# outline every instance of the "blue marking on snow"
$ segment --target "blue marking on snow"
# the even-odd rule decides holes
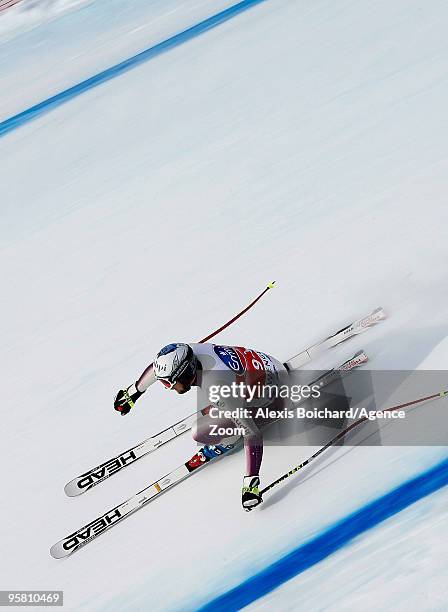
[[[112,79],[149,60],[196,37],[260,3],[266,0],[243,0],[237,4],[228,8],[169,38],[77,84],[5,120],[0,123],[0,137],[44,114],[77,96],[107,81]]]
[[[424,473],[406,482],[388,493],[349,515],[308,542],[302,545],[248,579],[199,608],[200,612],[214,612],[238,610],[257,600],[324,559],[349,543],[356,537],[398,513],[412,504],[438,490],[448,484],[448,458]]]

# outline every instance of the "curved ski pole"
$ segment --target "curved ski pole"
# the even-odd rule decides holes
[[[271,289],[275,286],[275,281],[271,281],[267,286],[251,303],[231,319],[216,330],[198,342],[199,343],[205,343],[219,333],[228,327],[242,316],[249,310]],[[144,370],[139,379],[140,380],[144,378],[146,379],[145,387],[148,388],[157,381],[153,369],[153,362]]]
[[[267,286],[250,304],[226,323],[216,330],[198,342],[201,343],[205,343],[220,332],[222,331],[232,324],[237,320],[256,304],[268,291],[274,287],[276,281],[271,281]]]

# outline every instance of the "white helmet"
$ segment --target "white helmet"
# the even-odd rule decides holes
[[[195,377],[197,368],[196,359],[192,349],[189,345],[181,343],[172,343],[162,348],[157,355],[154,362],[154,371],[156,378],[160,380],[166,387],[172,388],[177,381],[191,383]]]

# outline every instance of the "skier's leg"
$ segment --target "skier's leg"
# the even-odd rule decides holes
[[[263,437],[254,419],[250,418],[243,418],[236,420],[237,425],[245,430],[244,439],[244,444],[246,459],[246,474],[251,476],[259,474],[263,453]],[[233,426],[235,427],[235,422],[233,422]]]
[[[242,507],[248,511],[263,501],[259,492],[260,479],[259,475],[263,454],[263,437],[254,419],[250,418],[238,419],[238,425],[245,427],[244,443],[246,459],[246,475],[243,479],[242,498]]]
[[[214,428],[230,430],[235,429],[235,421],[228,419],[214,419],[207,415],[196,418],[198,419],[192,425],[192,435],[193,439],[202,444],[212,445],[217,444],[229,445],[235,443],[240,436],[236,435],[220,434],[214,433]]]
[[[252,418],[238,420],[238,424],[245,428],[244,443],[246,455],[246,475],[243,480],[242,499],[242,505],[248,511],[257,505],[261,503],[262,499],[259,490],[260,479],[259,474],[263,456],[263,437],[260,429],[276,420],[271,417],[254,419]],[[283,408],[283,399],[275,399],[272,403],[271,408],[277,410]]]
[[[261,465],[263,456],[263,440],[254,436],[249,436],[244,438],[244,442],[246,458],[246,474],[250,476],[259,475]]]

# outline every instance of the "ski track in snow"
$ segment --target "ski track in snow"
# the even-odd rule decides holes
[[[0,65],[2,76],[2,103],[0,107],[0,120],[4,120],[101,72],[169,38],[207,18],[236,4],[235,0],[191,0],[181,3],[177,0],[134,0],[130,3],[124,3],[120,0],[79,0],[83,10],[70,12],[77,1],[57,0],[44,4],[38,1],[32,10],[24,3],[16,7],[0,20],[0,41],[3,41]]]
[[[89,78],[11,117],[0,123],[0,136],[20,127],[39,116],[65,103],[91,89],[119,76],[125,72],[170,50],[200,35],[249,9],[266,0],[243,0],[237,4],[196,24],[153,46]]]
[[[0,272],[3,282],[0,368],[10,397],[2,412],[3,497],[0,501],[2,556],[0,563],[3,589],[63,588],[69,610],[193,610],[265,568],[338,521],[447,457],[445,447],[340,447],[305,474],[292,480],[256,513],[242,513],[239,500],[243,463],[240,453],[200,473],[63,562],[49,558],[49,545],[184,461],[195,449],[187,434],[77,500],[64,497],[63,486],[74,475],[191,413],[195,398],[179,398],[154,387],[130,417],[122,419],[110,409],[115,390],[135,380],[159,347],[173,340],[194,341],[229,317],[271,278],[279,285],[245,318],[219,336],[219,342],[253,346],[283,359],[380,303],[390,315],[385,322],[327,356],[327,365],[366,348],[372,368],[447,368],[448,354],[446,315],[447,140],[447,4],[438,0],[424,6],[416,0],[316,2],[269,0],[246,13],[6,135],[0,142],[2,199]],[[14,29],[1,44],[0,119],[6,118],[230,6],[233,2],[117,2],[99,0],[32,28]],[[251,609],[349,610],[376,602],[384,609],[442,610],[446,599],[446,555],[438,540],[446,522],[446,489],[409,507],[254,604]],[[265,483],[310,454],[310,448],[267,447],[262,470]]]

